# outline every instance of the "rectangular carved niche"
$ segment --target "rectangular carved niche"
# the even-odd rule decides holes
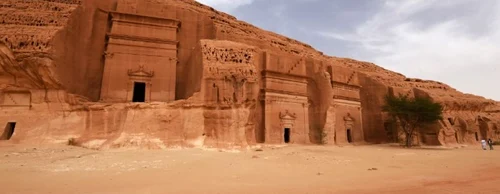
[[[27,107],[27,108],[31,107],[31,93],[29,92],[22,92],[17,91],[13,92],[3,92],[2,95],[1,102],[0,106],[3,107]]]

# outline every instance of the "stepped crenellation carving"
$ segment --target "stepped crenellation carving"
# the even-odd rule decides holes
[[[350,84],[350,83],[354,77],[356,73],[354,70],[350,75],[346,82],[346,84]]]

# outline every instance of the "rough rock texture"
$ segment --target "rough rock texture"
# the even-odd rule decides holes
[[[69,142],[91,148],[138,147],[160,148],[179,146],[245,146],[257,143],[303,143],[332,144],[397,142],[401,135],[395,126],[381,110],[384,96],[389,93],[413,96],[427,96],[445,106],[444,119],[416,136],[415,142],[432,145],[470,144],[486,138],[500,140],[500,103],[477,96],[460,92],[443,83],[412,78],[382,68],[372,63],[327,56],[308,45],[277,34],[260,29],[226,14],[191,0],[31,0],[3,0],[0,4],[0,109],[0,124],[16,123],[12,141],[29,142]],[[143,98],[146,103],[130,103],[136,96],[135,83],[145,83]],[[169,22],[178,23],[174,30]],[[11,130],[8,124],[3,133]]]

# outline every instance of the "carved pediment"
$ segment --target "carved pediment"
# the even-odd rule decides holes
[[[175,61],[177,64],[179,62],[178,58],[173,57],[169,57],[168,60],[171,61]]]
[[[345,126],[348,128],[352,127],[354,124],[354,120],[355,122],[354,118],[349,114],[351,113],[347,113],[346,117],[345,115],[344,118]]]
[[[296,115],[295,113],[291,113],[287,110],[284,112],[280,112],[280,119],[285,120],[294,120],[296,119]]]
[[[106,52],[108,51],[104,52],[105,59],[106,58],[113,58],[114,54],[115,53],[110,52]]]
[[[154,71],[146,71],[144,67],[144,65],[139,66],[139,69],[135,70],[130,69],[128,70],[128,74],[129,76],[140,77],[145,77],[150,78],[154,76]]]
[[[347,121],[354,122],[354,118],[349,114],[351,113],[347,113],[346,117],[345,115],[344,117],[344,121],[349,122]]]

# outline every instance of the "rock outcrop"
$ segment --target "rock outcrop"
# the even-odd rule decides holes
[[[381,109],[384,97],[387,93],[429,97],[444,106],[444,119],[428,128],[417,137],[420,143],[432,145],[472,144],[485,137],[500,141],[500,103],[478,96],[462,93],[443,83],[406,77],[368,62],[328,56],[301,42],[259,28],[192,0],[3,0],[0,5],[0,124],[9,123],[3,133],[13,132],[12,137],[0,136],[15,142],[67,142],[91,148],[137,147],[160,148],[183,146],[206,146],[223,147],[246,146],[258,143],[316,143],[321,144],[378,143],[398,141],[399,133]]]

